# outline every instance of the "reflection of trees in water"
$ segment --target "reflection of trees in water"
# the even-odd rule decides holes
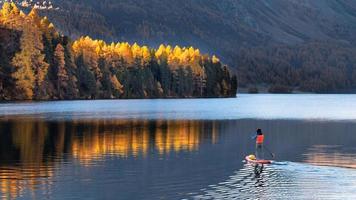
[[[348,152],[348,153],[341,151],[342,149],[341,145],[313,145],[307,149],[306,153],[303,154],[304,160],[304,162],[316,165],[325,166],[332,166],[350,168],[356,168],[355,158],[356,152],[355,153],[356,148],[348,149],[350,150],[348,151],[353,150],[353,152]]]
[[[7,122],[0,122],[0,142],[1,146],[0,161],[0,191],[3,197],[7,199],[13,199],[19,197],[25,190],[34,191],[38,185],[49,187],[51,186],[54,173],[60,162],[72,157],[85,166],[91,165],[93,161],[100,161],[110,156],[128,158],[126,157],[148,156],[148,152],[153,151],[163,156],[172,152],[189,151],[193,151],[197,150],[202,140],[207,138],[214,143],[218,139],[216,122],[210,121],[174,121],[110,120],[102,121],[94,120],[90,121],[58,122],[33,121],[29,120],[15,120]]]
[[[120,157],[137,156],[140,154],[145,155],[147,154],[150,137],[149,139],[149,130],[146,128],[147,122],[126,124],[118,123],[115,127],[115,123],[105,126],[106,122],[103,123],[96,121],[90,123],[86,126],[81,123],[76,124],[76,134],[72,134],[71,143],[69,148],[74,158],[79,160],[83,164],[89,164],[93,160],[98,160],[102,159],[102,156],[116,156]]]
[[[44,192],[43,195],[47,195],[50,196],[50,189],[52,186],[53,180],[52,180],[54,169],[53,164],[47,164],[40,163],[38,164],[25,164],[22,166],[9,166],[0,168],[0,191],[2,199],[15,199],[19,197],[23,194],[25,190],[29,190],[32,194],[35,199],[35,191],[40,184]]]
[[[4,132],[0,135],[1,141],[1,146],[6,147],[1,149],[0,177],[0,190],[3,199],[16,199],[26,190],[34,191],[39,184],[45,186],[48,192],[52,184],[52,179],[54,167],[55,164],[51,161],[45,158],[45,151],[46,141],[49,133],[47,124],[43,122],[38,122],[34,123],[29,121],[24,121],[20,123],[8,123],[8,130],[2,129],[5,125],[0,127]],[[6,156],[5,154],[9,154],[11,156]],[[62,142],[59,139],[58,142]]]
[[[121,120],[117,125],[115,121],[113,122],[104,123],[98,122],[90,123],[90,127],[86,127],[80,130],[80,134],[73,137],[71,143],[71,150],[74,158],[78,159],[83,163],[89,164],[93,160],[100,160],[102,156],[111,156],[126,157],[131,156],[136,157],[140,155],[144,156],[148,155],[148,151],[155,150],[161,155],[180,151],[193,151],[198,149],[198,146],[202,137],[207,136],[215,140],[217,132],[215,129],[215,122],[185,121],[128,121],[124,124]]]

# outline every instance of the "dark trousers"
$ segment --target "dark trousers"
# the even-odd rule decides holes
[[[264,157],[263,144],[256,144],[255,154],[256,158],[256,159],[260,160],[265,158]]]

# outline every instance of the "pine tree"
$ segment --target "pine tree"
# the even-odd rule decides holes
[[[21,38],[21,51],[15,55],[12,61],[12,64],[15,68],[14,72],[11,76],[14,78],[18,96],[15,97],[15,99],[21,99],[28,100],[33,98],[36,79],[32,61],[33,51],[35,51],[32,41],[33,41],[33,38],[30,30],[29,32],[29,27],[26,27]]]
[[[97,93],[96,86],[96,81],[95,76],[91,70],[85,64],[83,56],[81,54],[76,60],[76,64],[78,68],[78,80],[80,95],[83,98],[88,99],[92,99],[96,97],[96,91]]]
[[[5,97],[5,93],[3,83],[5,78],[5,74],[3,72],[3,68],[1,64],[0,67],[0,100],[3,100]],[[0,60],[2,58],[1,54],[0,56]]]
[[[63,37],[62,39],[62,43],[64,48],[65,64],[65,68],[67,72],[69,79],[67,82],[66,92],[67,96],[66,98],[70,99],[74,99],[79,98],[78,80],[77,76],[78,78],[77,71],[78,73],[77,67],[75,64],[74,57],[72,53],[71,48],[72,47],[68,46],[68,42],[66,37]]]
[[[120,80],[118,80],[116,75],[111,75],[110,78],[110,82],[111,80],[112,87],[114,91],[113,92],[113,96],[117,98],[118,97],[123,93],[123,85],[118,81]]]
[[[42,27],[41,26],[41,18],[38,14],[38,12],[36,8],[33,8],[28,15],[28,18],[31,19],[31,20],[37,27],[38,28]]]
[[[30,32],[28,34],[32,36],[27,40],[32,43],[30,44],[32,45],[31,50],[31,60],[36,79],[35,80],[35,98],[38,99],[44,99],[48,98],[46,92],[46,85],[44,81],[47,75],[49,64],[45,62],[45,56],[43,53],[44,49],[41,32],[36,28],[31,28],[27,30]]]
[[[55,63],[57,66],[57,90],[58,96],[61,100],[62,99],[64,98],[64,94],[62,90],[67,87],[67,82],[69,81],[69,77],[67,71],[65,67],[65,60],[64,49],[62,45],[60,44],[58,44],[55,50],[54,55],[55,59]]]

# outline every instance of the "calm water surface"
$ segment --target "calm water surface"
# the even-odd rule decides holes
[[[255,119],[298,119],[303,120],[307,119],[338,120],[356,120],[356,95],[324,95],[308,94],[288,95],[268,94],[252,95],[242,94],[236,98],[214,99],[168,99],[146,100],[100,100],[92,101],[88,100],[82,101],[61,101],[30,103],[6,103],[0,104],[0,117],[18,116],[23,117],[31,117],[43,118],[49,120],[94,119],[180,119],[196,119],[200,120],[205,119],[244,119],[248,118]]]
[[[356,95],[243,95],[239,98],[224,99],[169,100],[77,101],[26,103],[0,103],[0,196],[4,199],[248,199],[356,199],[356,193]],[[258,126],[266,132],[266,146],[276,154],[276,161],[271,165],[265,166],[261,173],[255,173],[254,167],[243,162],[244,156],[254,152],[254,144],[249,137]]]

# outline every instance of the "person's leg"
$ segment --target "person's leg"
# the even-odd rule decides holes
[[[257,161],[258,160],[263,159],[262,145],[258,144],[256,144],[256,149],[255,153]]]

